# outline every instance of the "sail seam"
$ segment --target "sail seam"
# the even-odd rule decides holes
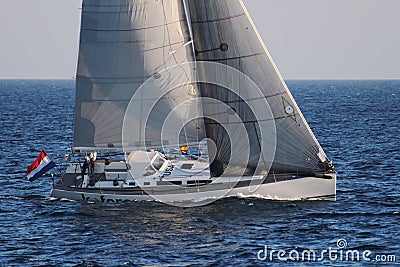
[[[175,100],[176,98],[177,97],[167,96],[169,97],[165,97],[149,98],[143,98],[140,100],[127,100],[109,99],[93,99],[89,102],[131,102],[143,101],[160,100]],[[90,101],[86,101],[88,102]]]
[[[267,119],[251,120],[243,120],[239,122],[223,122],[224,125],[225,124],[232,124],[230,125],[245,123],[254,123],[261,122],[272,121],[276,121],[278,120],[290,118],[294,116],[295,115],[288,115],[286,116],[276,117],[271,119]],[[222,124],[221,122],[218,122],[214,123],[210,122],[205,124],[211,125],[215,125]],[[219,115],[217,114],[212,114],[215,115]]]
[[[89,78],[95,80],[119,80],[117,79],[125,80],[143,80],[142,82],[138,81],[137,83],[143,83],[143,81],[144,81],[152,77],[153,76],[141,77],[102,77],[90,76],[90,77],[83,75],[78,75],[77,77],[85,78]],[[132,82],[135,83],[134,81]]]
[[[202,60],[203,61],[217,61],[232,60],[246,58],[258,56],[263,55],[265,55],[265,53],[263,52],[259,53],[257,53],[248,55],[235,57],[225,58],[206,59]]]
[[[120,5],[102,5],[98,4],[100,5],[96,5],[86,4],[86,3],[82,6],[85,7],[101,7],[99,8],[106,7],[128,7],[128,8],[131,6],[122,4]]]
[[[100,14],[112,14],[125,13],[130,10],[111,11],[97,11],[83,10],[84,13]]]
[[[95,42],[90,42],[82,40],[81,43],[84,44],[130,44],[145,43],[146,41],[139,40],[131,41],[110,42],[103,42],[99,41]],[[180,41],[179,42],[171,43],[172,44],[157,47],[144,50],[140,50],[139,52],[146,52],[151,51],[168,47],[175,45],[181,44],[184,42]]]
[[[88,29],[82,29],[82,31],[86,31],[103,32],[110,32],[114,31],[121,32],[128,32],[133,31],[150,29],[163,27],[174,24],[179,23],[186,20],[182,19],[182,20],[174,21],[175,22],[166,23],[158,25],[147,27],[140,28],[122,29],[92,29],[86,28]]]
[[[227,17],[214,19],[210,20],[198,21],[192,21],[193,25],[194,24],[209,23],[222,21],[227,20],[233,19],[246,15],[245,13],[241,13],[243,14],[234,15]]]
[[[273,95],[268,95],[261,97],[254,98],[242,100],[243,99],[238,100],[224,101],[226,103],[237,103],[245,101],[246,102],[259,100],[264,99],[266,99],[279,96],[286,94],[288,93],[286,92],[279,92],[281,93],[271,94]]]

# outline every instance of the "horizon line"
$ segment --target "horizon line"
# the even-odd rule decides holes
[[[351,78],[320,78],[284,78],[283,76],[284,81],[294,81],[298,80],[305,81],[369,81],[367,80],[376,81],[391,80],[395,81],[396,80],[400,80],[400,77],[394,78],[355,78],[357,77]],[[74,81],[77,79],[74,77],[69,78],[65,77],[14,77],[0,77],[0,80],[48,80],[46,81],[53,80]]]

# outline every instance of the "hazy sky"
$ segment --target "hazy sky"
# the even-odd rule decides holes
[[[363,79],[400,78],[400,0],[243,0],[279,69],[285,79]],[[75,74],[78,46],[81,0],[0,0],[0,78],[72,78]]]

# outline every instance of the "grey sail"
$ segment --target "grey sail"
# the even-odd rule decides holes
[[[276,173],[291,172],[308,174],[323,171],[326,157],[318,142],[314,136],[278,71],[254,26],[241,0],[188,0],[196,57],[198,61],[216,62],[235,68],[250,77],[262,92],[272,111],[276,129],[276,135],[269,138],[276,138],[276,149],[273,162],[266,162],[267,166],[272,164],[271,171]],[[238,113],[245,125],[250,143],[250,154],[247,169],[247,175],[259,174],[257,167],[263,154],[261,143],[260,125],[248,104],[250,100],[229,91],[224,88],[208,84],[200,84],[201,96],[217,99],[225,103]],[[217,157],[211,164],[211,170],[214,176],[221,175],[231,156],[229,152],[233,145],[226,136],[224,128],[214,121],[205,118],[207,137],[213,140],[217,147]]]
[[[157,77],[161,71],[169,67],[193,61],[193,51],[192,46],[187,44],[191,39],[183,2],[179,0],[83,0],[82,16],[76,88],[76,103],[73,147],[77,150],[86,148],[92,150],[98,150],[104,148],[114,148],[118,151],[122,146],[122,130],[127,108],[132,98],[142,84],[151,77]],[[180,92],[169,92],[155,109],[150,119],[155,125],[157,120],[162,121],[162,114],[167,114],[182,99],[176,99],[176,95],[189,97],[190,93],[185,93],[190,89],[182,88]],[[159,132],[154,129],[147,131],[148,135],[139,138],[160,141]],[[135,121],[140,124],[140,118]]]

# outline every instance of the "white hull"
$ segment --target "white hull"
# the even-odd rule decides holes
[[[131,194],[102,191],[100,190],[84,190],[77,188],[74,190],[57,188],[53,188],[50,196],[60,199],[67,199],[79,201],[98,202],[118,202],[141,201],[161,201],[167,203],[181,205],[182,202],[186,206],[196,205],[198,203],[203,203],[211,202],[217,199],[231,197],[253,197],[274,200],[336,200],[336,175],[331,173],[332,179],[309,177],[301,178],[287,181],[235,188],[228,190],[217,190],[200,192],[195,192],[176,194],[148,195],[144,192],[137,194]],[[152,189],[146,189],[148,193]]]

